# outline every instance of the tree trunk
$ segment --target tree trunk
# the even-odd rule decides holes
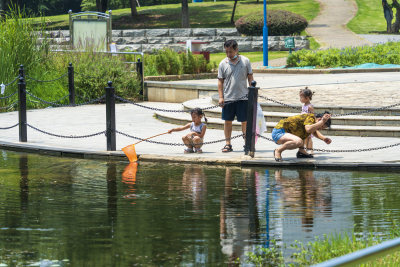
[[[138,15],[136,4],[136,0],[130,0],[131,12],[131,16],[134,17]]]
[[[190,28],[189,19],[189,13],[188,4],[188,0],[182,0],[182,28]]]
[[[396,17],[395,21],[392,25],[391,29],[392,33],[398,33],[400,28],[400,4],[396,1],[398,0],[393,0],[393,2],[392,7],[396,8]]]
[[[104,14],[107,9],[108,5],[108,0],[96,0],[96,8],[98,12],[103,12]]]
[[[108,7],[108,0],[102,0],[101,3],[101,9],[102,11],[101,12],[105,13]]]
[[[235,0],[232,13],[231,20],[231,24],[234,24],[235,23],[234,18],[236,8],[237,4],[237,0]]]
[[[101,12],[101,0],[96,0],[96,10],[99,12]]]

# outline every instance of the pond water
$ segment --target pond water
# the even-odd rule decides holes
[[[47,266],[51,263],[62,266],[225,266],[259,246],[268,246],[272,238],[282,244],[291,245],[297,240],[306,242],[327,233],[351,232],[366,233],[371,230],[378,234],[387,231],[391,224],[387,214],[391,211],[391,218],[399,219],[400,175],[395,173],[353,172],[224,167],[193,165],[152,163],[129,164],[125,162],[109,162],[47,156],[12,152],[0,150],[0,264],[11,266]]]

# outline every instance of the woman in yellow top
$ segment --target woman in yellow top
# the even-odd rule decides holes
[[[283,151],[290,149],[290,150],[299,148],[297,154],[297,158],[309,158],[314,157],[307,153],[304,148],[304,140],[311,134],[322,140],[327,144],[331,144],[332,140],[326,137],[319,132],[319,130],[330,127],[331,123],[331,114],[327,111],[323,114],[319,114],[315,115],[310,113],[302,114],[290,117],[280,120],[273,130],[272,133],[272,137],[276,144],[282,145],[280,147],[274,150],[274,157],[277,162],[282,161],[282,157],[281,155]]]

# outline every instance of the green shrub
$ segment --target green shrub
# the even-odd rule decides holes
[[[53,63],[56,68],[61,69],[65,68],[70,61],[73,64],[75,73],[74,79],[76,94],[84,99],[92,99],[97,98],[105,94],[105,89],[108,81],[112,81],[117,95],[126,98],[135,98],[139,96],[140,89],[140,83],[138,78],[136,72],[133,72],[135,65],[126,64],[119,56],[106,55],[101,53],[85,52],[81,53],[61,53],[53,55]]]
[[[381,44],[370,46],[356,47],[340,49],[333,48],[325,50],[314,51],[306,50],[300,50],[289,55],[287,62],[287,67],[298,67],[313,66],[322,68],[345,67],[349,67],[367,63],[372,63],[384,65],[385,64],[400,64],[400,42],[390,42],[392,43]]]
[[[144,68],[145,76],[164,75],[169,75],[192,74],[210,72],[217,67],[215,63],[207,63],[203,55],[192,54],[191,52],[183,53],[179,53],[169,49],[158,50],[155,54],[145,55],[145,63]]]
[[[280,10],[272,10],[267,13],[267,17],[268,35],[273,36],[280,36],[298,34],[305,29],[309,25],[306,19],[300,15],[288,11]],[[242,34],[250,36],[259,36],[263,34],[263,30],[264,20],[263,13],[256,13],[247,15],[238,19],[235,23],[237,30]]]

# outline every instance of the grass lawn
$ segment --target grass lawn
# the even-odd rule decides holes
[[[151,28],[181,28],[181,4],[167,4],[169,5],[147,6],[138,8],[139,15],[135,18],[131,18],[129,9],[112,10],[113,18],[113,29],[128,29]],[[233,8],[234,1],[225,1],[221,2],[211,2],[189,3],[190,22],[191,28],[222,27],[220,28],[235,27],[230,22],[231,13]],[[268,10],[275,10],[279,9],[286,10],[302,15],[309,21],[317,15],[319,10],[319,4],[314,0],[294,0],[292,1],[282,0],[267,1]],[[262,12],[263,8],[263,1],[246,0],[238,2],[235,15],[235,20],[250,13],[258,12]],[[68,29],[68,21],[69,17],[67,13],[66,15],[53,16],[45,17],[48,27],[58,29]]]
[[[258,62],[263,61],[263,53],[262,51],[260,52],[245,52],[239,54],[246,56],[248,59],[249,57],[250,62]],[[289,52],[285,51],[274,51],[268,53],[268,59],[271,60],[288,56]],[[213,61],[217,63],[218,64],[226,57],[226,53],[213,53],[211,54],[210,55],[210,61],[213,62]]]
[[[358,10],[357,15],[346,25],[350,30],[358,34],[384,33],[386,33],[386,21],[384,17],[382,5],[382,0],[355,0],[358,6]],[[393,9],[393,13],[394,18],[392,22],[394,24],[395,16],[395,9]],[[390,0],[387,2],[391,4]]]

